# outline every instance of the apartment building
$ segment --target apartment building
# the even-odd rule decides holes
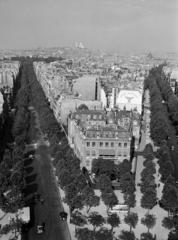
[[[0,88],[6,88],[4,89],[8,88],[12,89],[13,85],[13,81],[16,77],[19,71],[20,63],[17,61],[11,61],[13,62],[9,61],[5,61],[0,62]]]
[[[70,114],[68,120],[68,139],[71,146],[81,161],[81,167],[85,166],[90,172],[92,165],[92,159],[100,157],[104,159],[108,159],[118,164],[125,159],[130,159],[131,144],[132,136],[132,120],[131,115],[118,113],[112,111],[110,112],[91,110],[79,110],[74,113]]]

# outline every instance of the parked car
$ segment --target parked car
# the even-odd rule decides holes
[[[42,234],[45,230],[45,224],[43,221],[42,223],[37,225],[36,232],[38,234]]]
[[[109,212],[110,214],[120,212],[128,212],[129,210],[129,209],[128,205],[124,204],[118,204],[114,206],[110,209],[109,208]]]
[[[66,221],[67,219],[67,215],[69,215],[65,212],[63,211],[61,212],[60,213],[60,218],[62,221]]]

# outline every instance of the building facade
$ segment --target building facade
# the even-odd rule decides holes
[[[68,121],[68,139],[71,146],[78,157],[81,161],[81,167],[86,167],[90,172],[92,165],[92,160],[96,158],[100,158],[112,160],[117,164],[121,162],[125,159],[130,159],[131,144],[132,136],[132,123],[130,118],[122,119],[112,112],[108,113],[104,111],[88,110],[82,110],[74,113],[69,116]]]

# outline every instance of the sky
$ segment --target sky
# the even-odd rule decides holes
[[[178,0],[0,0],[0,49],[26,49],[40,47],[67,46],[74,46],[76,42],[82,42],[87,48],[118,52],[131,52],[138,53],[151,51],[156,52],[178,51]]]

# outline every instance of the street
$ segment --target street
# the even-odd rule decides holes
[[[71,240],[70,233],[68,227],[67,222],[60,219],[60,212],[63,211],[63,207],[60,196],[57,184],[56,179],[51,161],[51,157],[49,153],[48,146],[45,142],[41,143],[40,139],[37,144],[33,144],[35,149],[36,147],[35,158],[32,164],[34,171],[37,175],[35,182],[37,185],[37,192],[44,200],[44,202],[37,201],[34,206],[34,209],[31,207],[33,219],[32,225],[27,234],[25,234],[24,239],[33,240],[38,240],[36,239],[45,240]],[[45,231],[41,234],[37,234],[37,225],[42,225],[40,224],[45,223]],[[36,124],[40,129],[40,126],[37,113],[35,113],[35,120]],[[27,151],[29,150],[30,146],[27,146]],[[34,112],[36,111],[30,109]]]

